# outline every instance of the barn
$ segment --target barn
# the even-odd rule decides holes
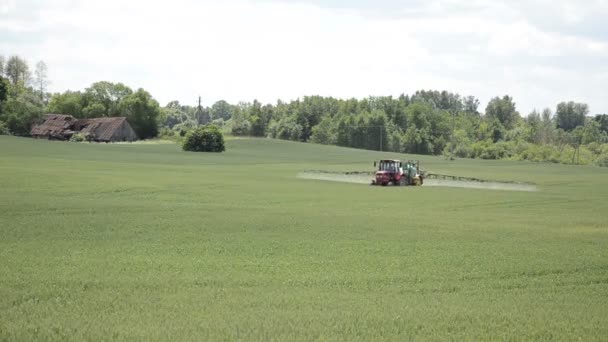
[[[84,119],[76,121],[75,130],[90,137],[91,141],[105,142],[128,141],[132,141],[137,140],[137,136],[125,117],[103,117],[105,118]]]
[[[51,139],[64,140],[68,139],[73,133],[71,128],[74,126],[77,120],[73,116],[58,114],[46,114],[41,122],[33,126],[30,133],[32,137],[36,138]]]
[[[125,117],[109,117],[86,119],[77,119],[70,115],[56,114],[46,114],[41,122],[35,125],[31,131],[31,136],[35,138],[63,140],[69,140],[74,134],[79,133],[84,134],[89,141],[104,142],[131,141],[137,140],[137,136]]]

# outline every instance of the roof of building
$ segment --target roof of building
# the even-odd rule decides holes
[[[31,135],[47,136],[58,135],[69,129],[74,123],[76,119],[72,115],[52,114],[46,114],[42,122],[34,126],[31,131]]]
[[[33,127],[31,131],[31,136],[42,136],[57,137],[62,136],[66,138],[77,132],[90,135],[93,140],[98,141],[111,141],[117,132],[124,123],[128,123],[125,117],[109,117],[85,119],[77,119],[70,115],[56,114],[45,114],[41,122]],[[129,124],[129,129],[132,130]],[[132,132],[133,136],[136,133]]]
[[[118,128],[126,121],[126,117],[105,117],[101,118],[85,119],[78,120],[77,126],[81,127],[80,132],[81,133],[94,135],[95,140],[106,141],[110,141]]]

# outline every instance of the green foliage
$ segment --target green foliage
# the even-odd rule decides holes
[[[100,103],[97,109],[92,111],[91,105],[87,106],[87,111],[83,112],[84,98],[81,92],[77,92],[68,91],[52,95],[48,105],[47,110],[49,113],[53,113],[71,115],[77,118],[90,117],[99,117],[103,116],[105,110]]]
[[[599,125],[602,132],[608,133],[608,114],[602,114],[600,115],[596,115],[594,119]]]
[[[208,125],[206,126],[199,127],[190,131],[185,135],[182,147],[184,151],[201,152],[225,152],[225,145],[223,135],[219,129],[219,128],[213,125]]]
[[[73,134],[70,139],[71,142],[84,142],[89,141],[91,140],[89,135],[88,134],[80,133],[75,133],[77,134]]]
[[[158,123],[157,121],[160,114],[160,108],[157,101],[153,99],[151,95],[145,90],[140,88],[134,93],[125,96],[120,103],[120,111],[127,119],[139,138],[143,139],[156,137],[158,133]]]
[[[0,122],[0,135],[10,135],[11,133],[8,127],[5,122],[1,121]]]
[[[133,91],[127,86],[121,83],[113,83],[105,81],[101,81],[92,84],[89,88],[85,89],[83,96],[83,112],[84,116],[89,118],[94,117],[103,117],[126,116],[123,112],[124,108],[121,102],[129,96],[133,94]]]
[[[274,121],[270,123],[269,128],[269,137],[279,139],[287,140],[291,140],[298,141],[302,135],[303,130],[302,126],[297,123],[297,119],[293,116],[283,116],[278,122]]]
[[[9,85],[9,81],[0,75],[0,114],[2,111],[2,103],[6,101],[8,99]]]
[[[225,121],[229,120],[232,116],[233,109],[232,106],[225,101],[223,100],[219,100],[221,101],[218,101],[214,104],[213,105],[210,110],[212,119],[222,119]]]
[[[268,110],[263,110],[261,104],[256,100],[254,100],[253,104],[249,108],[248,115],[249,119],[247,120],[251,123],[250,132],[251,135],[261,137],[266,135],[266,128],[271,118],[271,115]]]
[[[42,116],[44,109],[44,105],[38,95],[30,88],[25,88],[18,85],[11,85],[10,88],[8,98],[2,105],[2,110],[0,113],[0,121],[4,121],[11,132],[16,135],[28,135],[33,124]]]
[[[239,136],[247,136],[251,134],[251,123],[248,118],[248,114],[249,106],[237,106],[233,115],[232,120],[231,131],[232,135]]]
[[[334,120],[329,117],[325,117],[317,126],[313,127],[311,139],[311,142],[319,144],[331,145],[335,145],[337,142],[337,126]]]
[[[556,115],[556,119],[557,127],[565,130],[566,131],[571,131],[580,126],[584,126],[586,116],[589,112],[588,105],[583,103],[576,103],[571,101],[569,102],[562,102],[557,105]]]
[[[603,167],[608,167],[608,149],[607,151],[601,154],[595,161],[595,165]]]
[[[490,100],[486,108],[486,116],[490,118],[498,120],[499,123],[507,129],[511,129],[515,124],[519,117],[519,113],[516,111],[516,107],[512,97],[506,95],[501,98],[497,97]]]
[[[10,57],[6,63],[4,70],[5,74],[12,84],[16,86],[23,87],[27,86],[28,82],[30,81],[31,75],[29,67],[25,59],[15,55]]]

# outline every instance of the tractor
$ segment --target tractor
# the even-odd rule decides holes
[[[373,179],[371,184],[385,186],[389,185],[400,186],[405,186],[409,185],[416,186],[421,186],[423,183],[423,175],[419,168],[419,162],[410,160],[411,161],[402,162],[398,160],[380,160],[378,163],[374,162],[374,167],[378,168],[375,174],[375,178]]]

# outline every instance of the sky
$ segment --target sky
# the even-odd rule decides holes
[[[199,95],[206,106],[223,99],[233,103],[257,99],[267,104],[312,94],[342,98],[410,94],[420,89],[446,90],[480,98],[482,111],[493,96],[512,95],[523,116],[534,109],[553,108],[561,101],[586,102],[592,113],[608,113],[608,6],[608,0],[349,0],[232,0],[216,1],[174,0],[170,1],[118,0],[90,1],[58,0],[0,0],[0,56],[21,55],[33,67],[38,60],[44,60],[49,67],[50,91],[82,90],[97,81],[121,82],[135,89],[141,87],[147,90],[163,105],[172,100],[195,106]]]

